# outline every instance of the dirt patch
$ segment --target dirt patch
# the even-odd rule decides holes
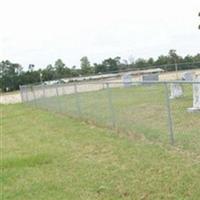
[[[15,93],[8,94],[10,93],[1,94],[0,103],[3,104],[9,104],[20,103],[21,101],[21,97],[19,92],[15,92]]]

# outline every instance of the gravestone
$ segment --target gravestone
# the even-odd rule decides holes
[[[193,84],[193,106],[192,108],[188,108],[188,111],[191,112],[200,112],[200,83],[195,83],[197,84]],[[195,80],[196,82],[200,82],[200,75],[196,75]]]
[[[170,86],[171,94],[170,99],[173,99],[181,97],[183,94],[183,90],[181,85],[177,83],[172,83]]]
[[[194,72],[187,71],[189,72],[184,72],[182,75],[182,80],[189,81],[193,81],[194,74],[192,73]]]
[[[125,73],[122,77],[122,79],[124,87],[130,87],[132,84],[132,78],[131,74],[127,73],[126,75]]]
[[[147,74],[142,76],[142,80],[143,82],[148,81],[159,81],[159,75],[157,74]]]

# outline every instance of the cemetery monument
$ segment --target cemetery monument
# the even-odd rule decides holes
[[[124,87],[130,87],[132,84],[132,77],[130,73],[127,73],[123,75],[122,78],[123,83]]]
[[[170,86],[171,94],[170,99],[173,99],[181,97],[183,94],[183,90],[181,85],[177,83],[172,83]]]
[[[192,108],[188,108],[188,111],[191,112],[200,112],[200,74],[198,75],[196,75],[195,79],[196,83],[197,81],[198,83],[193,84],[193,106]]]

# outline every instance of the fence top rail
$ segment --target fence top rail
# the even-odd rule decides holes
[[[30,85],[24,85],[20,86],[21,89],[26,88],[39,88],[43,86],[43,87],[48,88],[54,88],[55,86],[59,87],[66,86],[83,85],[92,85],[107,84],[111,84],[120,85],[125,83],[122,81],[100,81],[98,82],[77,82],[61,84],[47,85],[34,85],[36,86]],[[134,81],[126,82],[126,84],[158,84],[200,84],[200,81],[186,81],[179,80],[175,81]]]
[[[148,84],[148,83],[151,84],[200,84],[200,81],[132,81],[128,82],[125,83],[130,83],[130,84],[133,83],[133,84],[136,83],[141,84],[145,84],[143,83]],[[108,82],[103,82],[101,83],[110,84],[124,84],[124,82],[120,81],[121,82],[113,82],[115,81],[111,82],[110,81]],[[91,84],[93,84],[92,82]]]

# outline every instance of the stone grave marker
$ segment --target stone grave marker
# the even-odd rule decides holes
[[[143,82],[148,81],[159,81],[159,74],[146,74],[142,76],[142,80]]]
[[[122,78],[123,83],[124,87],[130,87],[132,84],[132,78],[131,74],[127,73],[123,75]]]
[[[171,93],[170,99],[173,99],[181,97],[183,94],[183,90],[181,85],[177,83],[173,83],[170,85],[170,89]]]
[[[193,81],[194,73],[190,71],[186,71],[188,72],[184,72],[182,75],[182,80],[189,81]]]
[[[200,83],[195,83],[197,84],[193,84],[193,106],[192,108],[188,108],[188,111],[191,112],[200,112]],[[198,76],[197,74],[194,81],[199,82],[200,82],[200,73]]]

